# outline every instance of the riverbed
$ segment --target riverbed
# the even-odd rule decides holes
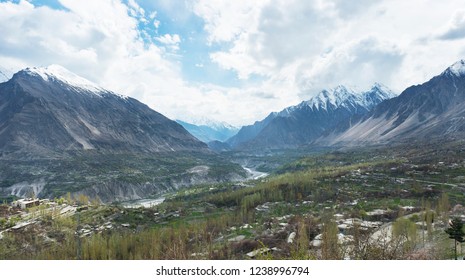
[[[149,208],[160,204],[166,199],[163,197],[159,197],[161,198],[149,199],[143,199],[130,201],[124,202],[121,205],[126,208],[138,208],[142,207],[145,208]]]
[[[264,178],[268,176],[269,174],[270,173],[262,172],[258,171],[251,168],[245,167],[247,166],[241,166],[248,172],[249,176],[248,179],[251,179],[255,180]]]

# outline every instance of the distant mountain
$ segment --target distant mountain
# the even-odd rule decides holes
[[[205,143],[213,141],[224,141],[228,139],[237,133],[239,129],[235,127],[223,122],[205,121],[199,122],[201,123],[194,124],[179,120],[175,120],[180,124],[190,133],[198,139]]]
[[[252,140],[274,119],[277,115],[278,113],[274,112],[270,114],[266,117],[266,118],[260,121],[256,121],[253,125],[244,126],[238,131],[236,135],[230,138],[226,141],[230,146],[235,148],[240,146],[242,144]]]
[[[265,119],[250,126],[243,127],[237,135],[227,141],[235,149],[264,149],[290,148],[309,143],[321,136],[325,130],[335,127],[341,122],[357,116],[361,116],[365,114],[382,101],[394,97],[394,93],[381,84],[374,84],[370,90],[365,92],[357,92],[341,85],[331,90],[323,90],[316,96],[295,106],[289,107],[278,113],[272,113]]]
[[[342,131],[335,131],[319,140],[320,143],[325,143],[330,145],[350,143],[356,145],[366,143],[384,143],[413,140],[425,140],[437,138],[444,139],[448,138],[461,137],[465,135],[465,60],[460,60],[424,84],[409,87],[397,97],[383,102],[377,106],[368,114]]]
[[[15,152],[22,152],[34,155],[50,155],[56,152],[88,150],[128,152],[158,152],[206,150],[207,146],[193,137],[180,125],[149,108],[135,99],[117,94],[102,88],[72,73],[60,66],[53,65],[46,68],[28,68],[17,73],[7,82],[0,84],[0,151],[4,154]]]
[[[209,148],[213,151],[218,152],[222,152],[229,151],[231,150],[231,146],[227,143],[216,140],[215,140],[207,143]]]

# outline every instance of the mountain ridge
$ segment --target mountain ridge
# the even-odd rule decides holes
[[[195,124],[180,120],[177,119],[176,122],[180,124],[190,133],[202,142],[207,143],[214,141],[225,141],[236,134],[239,129],[228,124],[223,122],[215,122],[211,121],[207,122],[201,122],[204,124]]]
[[[440,74],[422,84],[409,87],[402,92],[398,97],[380,103],[368,114],[342,131],[334,131],[316,142],[328,145],[358,145],[366,143],[380,144],[401,141],[406,141],[410,139],[428,139],[432,137],[453,137],[465,132],[465,126],[462,122],[465,118],[465,110],[463,106],[465,102],[465,60],[460,60],[449,67]]]
[[[18,72],[7,82],[0,84],[0,101],[3,105],[0,110],[0,150],[10,152],[21,150],[31,153],[39,152],[44,154],[62,151],[76,151],[83,150],[112,151],[163,152],[189,150],[201,150],[208,152],[206,145],[193,137],[180,125],[148,107],[135,99],[106,90],[68,71],[61,67],[53,66],[51,72],[49,68],[27,68]]]
[[[264,120],[253,123],[254,125],[244,127],[232,138],[228,139],[227,143],[235,149],[250,149],[263,148],[268,149],[291,148],[310,143],[314,140],[321,136],[323,132],[335,126],[343,120],[366,113],[377,104],[386,99],[392,98],[396,95],[386,87],[376,82],[369,91],[359,92],[341,85],[329,90],[324,90],[309,100],[301,102],[297,105],[288,107],[279,112],[275,112],[268,115]]]

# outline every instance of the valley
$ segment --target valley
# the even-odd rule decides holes
[[[452,259],[452,243],[444,231],[450,216],[465,216],[465,171],[464,152],[448,153],[449,149],[461,143],[449,143],[442,150],[432,146],[416,150],[401,146],[391,149],[373,149],[334,151],[302,156],[277,168],[268,176],[240,183],[203,184],[166,193],[162,199],[146,200],[155,204],[128,207],[125,203],[103,204],[70,197],[56,201],[57,205],[70,205],[77,211],[70,215],[52,215],[58,211],[47,211],[51,206],[38,206],[19,213],[5,203],[2,207],[2,238],[0,242],[2,259],[246,259],[254,258],[267,259]],[[12,220],[16,225],[25,224],[19,228],[14,228]]]
[[[18,72],[0,86],[0,259],[357,259],[443,259],[464,258],[460,243],[458,254],[453,251],[449,233],[452,219],[460,227],[465,218],[465,147],[463,126],[465,97],[465,60],[460,60],[425,83],[407,88],[399,96],[377,82],[367,91],[357,91],[341,85],[329,90],[323,90],[310,99],[270,114],[264,119],[238,129],[225,123],[193,124],[169,119],[135,99],[109,91],[57,65],[41,68],[27,68]],[[461,227],[456,231],[465,235]]]

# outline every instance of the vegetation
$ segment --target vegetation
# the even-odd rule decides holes
[[[449,233],[445,231],[450,217],[463,213],[465,181],[465,164],[460,153],[445,160],[440,152],[426,160],[422,151],[396,154],[391,151],[376,150],[360,152],[333,152],[302,157],[277,169],[275,173],[264,179],[239,183],[204,184],[167,194],[163,203],[150,208],[126,208],[119,204],[100,205],[94,200],[85,196],[64,195],[53,204],[30,209],[24,214],[6,204],[2,207],[0,225],[0,259],[238,259],[251,258],[274,259],[446,259],[452,256],[447,242]],[[34,223],[14,229],[12,224],[20,225],[31,219],[27,215],[34,215]],[[74,209],[66,214],[59,214],[65,209]]]
[[[35,183],[44,187],[40,195],[44,197],[59,197],[69,192],[73,193],[82,191],[93,186],[110,185],[140,185],[149,184],[155,186],[150,194],[162,191],[176,189],[176,183],[187,181],[193,176],[187,170],[197,166],[209,166],[208,173],[205,177],[213,181],[227,181],[233,176],[246,176],[245,172],[238,164],[234,164],[214,154],[192,153],[160,153],[155,156],[139,154],[98,154],[91,151],[77,155],[48,159],[32,159],[28,160],[0,159],[0,166],[0,186],[0,200],[10,200],[14,199],[6,192],[1,190],[16,184],[24,182]]]
[[[450,223],[450,227],[445,230],[445,231],[449,236],[449,238],[454,240],[454,248],[455,258],[457,261],[457,243],[461,243],[465,242],[465,238],[464,240],[465,235],[464,228],[464,224],[460,218],[454,218]]]

